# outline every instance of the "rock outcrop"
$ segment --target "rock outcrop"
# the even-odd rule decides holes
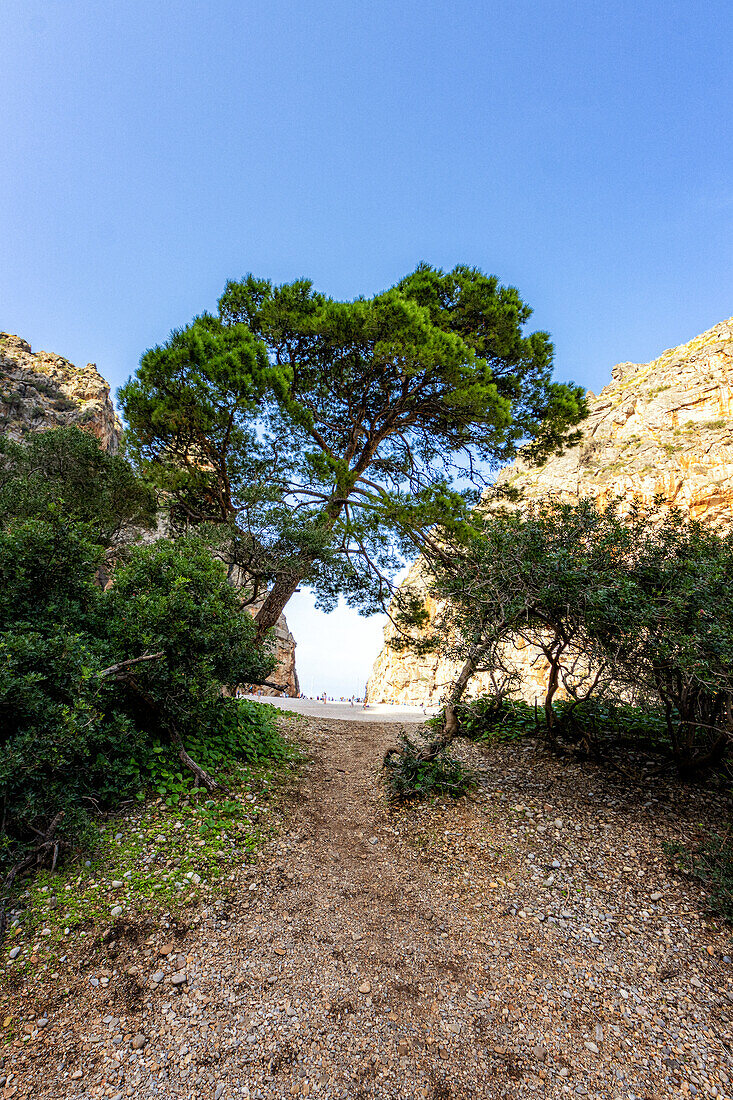
[[[518,462],[501,472],[498,480],[520,491],[525,502],[554,494],[566,502],[589,496],[603,502],[615,497],[630,498],[636,496],[649,503],[660,495],[668,505],[679,507],[693,517],[715,525],[729,525],[733,519],[733,317],[683,345],[667,351],[648,364],[621,363],[612,369],[612,380],[598,396],[588,393],[590,413],[584,424],[581,444],[535,469]],[[438,703],[452,679],[456,666],[437,656],[419,658],[394,651],[386,644],[375,662],[368,688],[368,698],[374,702],[385,701],[417,705]],[[543,693],[547,668],[535,652],[515,652],[515,661],[523,677],[523,696],[530,701]],[[480,694],[490,689],[486,677],[477,677],[471,693]],[[420,582],[420,563],[415,563],[406,582]],[[437,610],[428,596],[427,603],[432,617]]]
[[[283,695],[295,698],[300,695],[300,690],[296,667],[295,657],[296,641],[289,629],[285,616],[281,615],[274,629],[276,658],[276,666],[270,677],[272,682],[283,686],[285,690],[280,691],[266,687],[261,688],[263,695]]]
[[[93,363],[78,368],[59,355],[43,352],[33,353],[29,344],[15,335],[0,333],[0,432],[20,440],[27,432],[76,425],[92,432],[106,451],[113,452],[117,449],[122,431],[122,425],[114,410],[110,397],[110,388]]]

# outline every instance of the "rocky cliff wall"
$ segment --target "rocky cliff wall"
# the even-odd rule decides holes
[[[106,451],[115,452],[122,433],[122,425],[115,413],[110,397],[110,388],[93,363],[78,368],[59,355],[42,351],[33,353],[29,344],[15,335],[0,333],[0,431],[15,439],[20,439],[30,431],[77,425],[95,434]]]
[[[266,687],[260,689],[265,696],[282,695],[289,697],[296,698],[300,695],[300,690],[296,667],[295,655],[296,641],[289,629],[285,616],[281,615],[274,629],[275,639],[276,665],[274,670],[269,679],[274,683],[285,687],[282,691]]]
[[[728,525],[733,519],[733,317],[647,364],[621,363],[613,368],[611,381],[598,396],[588,393],[590,410],[580,445],[534,469],[517,462],[501,473],[499,480],[521,491],[523,500],[532,501],[552,493],[569,502],[588,495],[600,501],[637,496],[649,503],[659,494],[668,505],[680,507],[694,517],[715,525]],[[386,644],[375,662],[368,688],[369,700],[421,705],[439,702],[453,677],[455,665],[435,656],[420,658],[394,651]],[[523,680],[522,695],[530,701],[543,693],[548,669],[536,651],[529,650],[513,654]],[[471,694],[481,694],[490,689],[487,676],[475,679]],[[406,580],[421,582],[419,561]],[[432,617],[437,610],[428,596],[427,603]]]

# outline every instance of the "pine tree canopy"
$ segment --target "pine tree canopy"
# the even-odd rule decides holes
[[[491,470],[522,451],[535,462],[575,441],[585,406],[581,387],[552,382],[552,345],[546,332],[523,334],[531,312],[516,290],[464,265],[446,273],[423,264],[393,287],[371,298],[339,301],[316,292],[308,279],[277,286],[251,275],[225,286],[217,317],[205,314],[144,355],[137,373],[119,392],[130,430],[133,450],[143,471],[171,496],[174,518],[183,525],[212,521],[227,525],[229,553],[250,578],[253,600],[270,591],[257,617],[263,630],[272,624],[301,580],[313,587],[326,607],[341,593],[365,610],[373,610],[389,591],[390,578],[436,522],[457,523],[474,502]]]

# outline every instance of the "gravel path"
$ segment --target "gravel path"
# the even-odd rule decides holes
[[[660,844],[729,809],[708,793],[647,784],[629,791],[599,769],[558,763],[524,746],[466,747],[466,755],[486,770],[482,789],[472,801],[389,810],[377,782],[382,753],[394,741],[395,726],[310,719],[302,722],[311,759],[284,813],[283,828],[255,867],[241,867],[227,892],[188,928],[153,928],[145,941],[125,943],[112,964],[121,976],[104,989],[78,985],[70,998],[46,1014],[40,1005],[24,1036],[4,1049],[1,1096],[73,1100],[95,1097],[286,1098],[293,1096],[454,1100],[477,1097],[574,1096],[646,1100],[682,1096],[732,1097],[730,933],[705,918],[699,889],[671,875]]]

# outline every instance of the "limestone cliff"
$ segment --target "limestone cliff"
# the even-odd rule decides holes
[[[529,468],[519,461],[500,473],[499,480],[521,491],[523,500],[531,501],[552,493],[569,502],[588,495],[601,501],[618,496],[651,502],[657,495],[695,517],[715,525],[728,525],[733,519],[733,317],[683,345],[667,351],[648,364],[621,363],[612,369],[612,380],[598,396],[588,393],[590,411],[579,446],[549,460],[541,468]],[[374,665],[368,688],[369,700],[417,704],[438,703],[453,676],[454,665],[438,657],[418,658],[395,652],[386,644]],[[534,652],[516,653],[516,662],[523,676],[523,696],[530,700],[542,693],[547,669]],[[489,689],[485,678],[476,678],[474,695]],[[419,561],[413,568],[407,582],[420,577]],[[428,598],[429,611],[436,612]]]
[[[270,677],[271,682],[284,686],[284,691],[263,687],[262,691],[264,695],[283,695],[295,698],[300,695],[300,690],[295,661],[295,652],[296,644],[295,639],[289,629],[285,616],[281,615],[274,629],[275,638],[276,666]]]
[[[33,353],[29,344],[16,336],[0,332],[0,431],[18,440],[30,431],[77,425],[93,432],[105,450],[115,452],[119,443],[122,427],[110,400],[110,388],[92,363],[78,368],[59,355],[43,352]]]

